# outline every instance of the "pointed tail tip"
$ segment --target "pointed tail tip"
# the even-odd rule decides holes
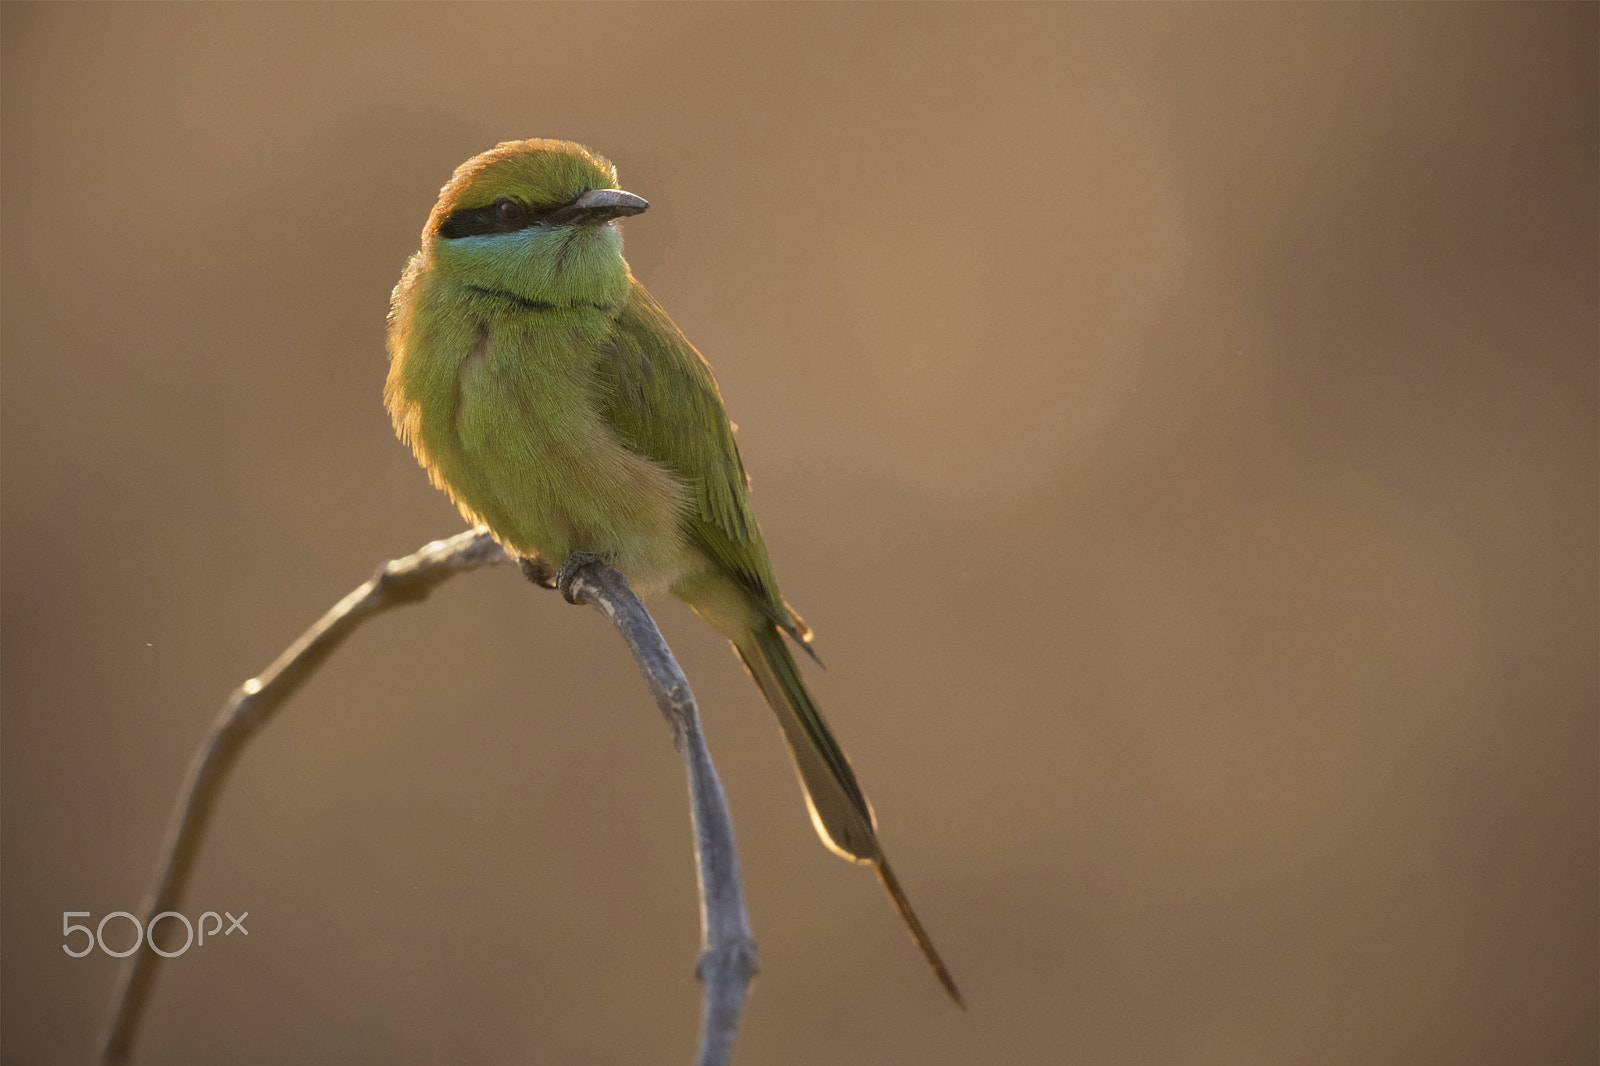
[[[960,991],[947,971],[941,969],[937,971],[937,976],[947,994],[956,1007],[965,1012],[968,1008]]]
[[[954,1005],[963,1011],[968,1009],[963,997],[953,978],[930,943],[925,942],[918,947],[923,947],[925,956],[933,967],[937,978]]]
[[[952,976],[922,925],[881,851],[876,859],[871,860],[873,867],[896,909],[904,921],[913,940],[933,970],[936,977],[954,1004],[963,1011],[967,1011],[967,1006]]]

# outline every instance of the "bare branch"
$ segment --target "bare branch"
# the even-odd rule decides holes
[[[750,981],[759,969],[755,942],[748,922],[729,806],[701,733],[696,702],[682,671],[651,616],[620,573],[601,562],[576,557],[563,566],[557,580],[567,598],[574,603],[591,603],[616,626],[635,658],[686,762],[695,834],[702,921],[702,951],[696,971],[704,986],[698,1066],[724,1066],[732,1061],[732,1051]]]
[[[228,699],[193,758],[168,829],[156,876],[141,908],[145,925],[155,914],[179,908],[209,820],[227,776],[249,739],[265,724],[357,626],[375,614],[422,600],[438,585],[458,573],[506,560],[504,551],[482,527],[425,546],[413,555],[383,564],[375,575],[327,612],[259,676],[243,683]],[[113,998],[112,1017],[102,1045],[101,1060],[107,1064],[127,1061],[162,959],[147,942],[126,963]]]
[[[685,677],[647,611],[619,573],[587,557],[575,557],[561,570],[562,588],[572,602],[592,602],[615,623],[636,657],[688,766],[700,884],[703,949],[697,972],[705,985],[698,1066],[724,1066],[729,1062],[749,981],[758,967],[744,906],[730,813],[701,733],[694,701]],[[231,695],[194,755],[169,826],[153,884],[141,908],[144,925],[156,914],[179,907],[210,818],[228,774],[246,744],[358,625],[376,614],[421,600],[452,575],[507,560],[504,551],[482,527],[427,545],[412,555],[385,563],[373,577],[331,609],[260,675],[247,681]],[[99,1054],[103,1064],[127,1062],[162,959],[146,941],[126,963],[114,994],[111,1019]],[[524,572],[539,584],[554,586],[548,569],[523,561]]]

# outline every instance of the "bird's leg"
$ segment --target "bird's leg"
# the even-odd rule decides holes
[[[592,553],[583,551],[575,551],[570,555],[556,572],[553,586],[561,591],[568,602],[576,605],[580,603],[572,591],[572,583],[580,570],[592,564],[603,563],[601,557]]]
[[[556,572],[549,562],[538,556],[531,557],[524,556],[519,558],[519,563],[523,574],[530,582],[548,589],[554,589],[558,588]]]

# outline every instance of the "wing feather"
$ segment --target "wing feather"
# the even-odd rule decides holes
[[[810,635],[781,599],[765,545],[748,501],[748,480],[717,385],[708,364],[649,293],[635,280],[627,303],[614,324],[612,345],[596,367],[602,414],[627,447],[665,466],[691,488],[691,512],[685,516],[686,536],[720,570],[735,580],[765,617],[801,640]]]

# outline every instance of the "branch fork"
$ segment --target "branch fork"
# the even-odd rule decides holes
[[[517,559],[525,575],[537,585],[559,589],[570,603],[593,605],[614,624],[631,651],[686,763],[694,828],[703,946],[695,971],[704,986],[697,1066],[725,1066],[729,1064],[749,984],[759,967],[745,906],[730,811],[700,728],[697,706],[688,682],[649,613],[621,574],[592,555],[576,554],[555,571],[543,560]],[[327,612],[259,676],[245,681],[228,699],[194,756],[169,825],[153,883],[141,907],[143,924],[164,911],[178,909],[212,813],[227,776],[244,746],[358,625],[374,615],[425,599],[434,588],[456,574],[503,562],[510,557],[481,527],[424,546],[412,555],[384,563],[372,577]],[[100,1049],[100,1061],[106,1065],[128,1061],[163,958],[147,942],[129,958],[114,990],[111,1018]]]

